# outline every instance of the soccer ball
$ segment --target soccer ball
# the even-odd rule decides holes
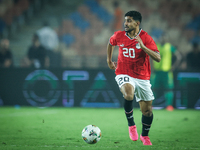
[[[98,142],[101,138],[101,131],[97,126],[93,125],[87,125],[82,131],[82,138],[86,143],[90,144],[94,144]]]

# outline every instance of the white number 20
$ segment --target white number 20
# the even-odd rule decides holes
[[[124,57],[136,58],[135,57],[135,50],[132,48],[127,49],[129,48],[123,48],[123,53]]]

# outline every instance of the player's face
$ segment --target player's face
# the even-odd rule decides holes
[[[138,25],[138,23],[131,17],[130,16],[126,16],[125,18],[124,27],[126,32],[131,32],[131,31],[135,30]]]

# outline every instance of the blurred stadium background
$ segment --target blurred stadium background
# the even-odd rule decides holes
[[[121,16],[119,11],[117,14],[117,9],[114,4],[117,1],[119,5],[122,15],[130,10],[137,10],[141,12],[143,19],[141,26],[147,32],[157,41],[163,33],[167,33],[170,38],[169,42],[181,52],[182,58],[179,68],[175,70],[174,106],[177,108],[200,108],[200,101],[199,88],[200,74],[199,70],[190,70],[185,64],[185,58],[192,49],[193,43],[200,43],[200,0],[142,0],[138,1],[134,0],[77,0],[70,1],[66,0],[0,0],[0,35],[1,39],[9,39],[10,43],[10,47],[13,57],[13,68],[9,69],[1,69],[0,102],[1,105],[22,105],[45,106],[61,106],[109,107],[118,107],[122,106],[121,101],[122,97],[114,80],[114,73],[108,69],[106,61],[106,49],[109,38],[115,31],[121,28],[123,31],[123,16],[121,17],[120,24],[116,26],[116,18]],[[33,34],[40,29],[46,20],[52,29],[57,33],[59,40],[58,46],[53,50],[53,54],[49,56],[52,63],[49,68],[29,68],[26,60],[28,49],[32,42]],[[98,98],[90,97],[90,92],[94,92]],[[164,107],[163,100],[156,106]],[[117,51],[114,51],[114,60],[117,60]],[[111,101],[115,104],[110,103]]]

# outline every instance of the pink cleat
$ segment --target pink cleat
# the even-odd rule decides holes
[[[149,137],[148,136],[144,136],[140,135],[140,139],[143,143],[143,145],[152,145],[152,144]]]
[[[138,140],[138,135],[136,125],[132,126],[129,126],[129,136],[131,140],[136,141]]]

